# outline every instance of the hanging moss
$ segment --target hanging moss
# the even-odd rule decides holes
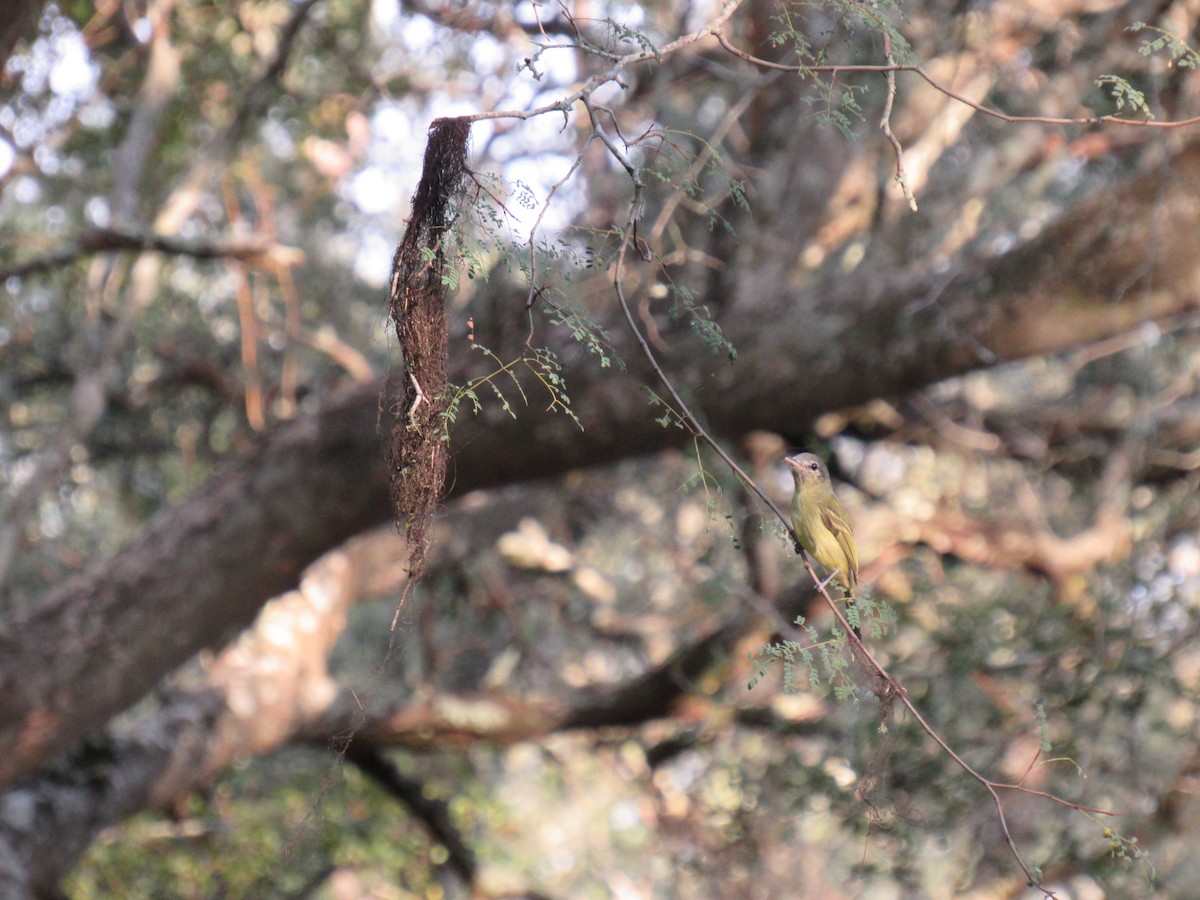
[[[430,127],[421,180],[412,199],[409,223],[394,256],[390,294],[390,315],[404,359],[403,392],[392,400],[394,419],[388,450],[391,499],[399,528],[406,529],[411,553],[408,570],[416,578],[422,572],[428,541],[425,533],[443,494],[448,456],[444,415],[448,403],[445,246],[469,172],[467,161],[470,121],[462,118],[436,119]]]

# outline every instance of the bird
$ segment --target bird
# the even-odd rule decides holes
[[[834,578],[852,599],[857,589],[859,569],[856,545],[847,514],[835,493],[827,466],[816,454],[804,452],[784,459],[794,477],[795,489],[790,508],[792,527],[804,551],[826,569],[834,573]]]

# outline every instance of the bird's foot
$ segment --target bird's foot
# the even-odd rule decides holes
[[[840,574],[840,570],[835,570],[823,580],[818,584],[818,589],[824,591],[830,583]]]

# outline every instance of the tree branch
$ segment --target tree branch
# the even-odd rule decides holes
[[[403,773],[376,748],[367,746],[362,740],[353,740],[345,757],[376,782],[422,821],[432,836],[446,848],[449,866],[469,886],[473,886],[477,877],[478,866],[475,855],[452,820],[449,805],[446,801],[426,796],[421,782]]]
[[[1200,218],[1200,196],[1184,189],[1168,192],[1157,207],[1140,202],[1161,175],[1139,175],[1076,207],[1032,241],[1000,257],[966,260],[950,277],[915,271],[879,279],[869,273],[807,288],[805,295],[750,277],[744,288],[756,306],[753,316],[731,303],[722,326],[733,342],[753,342],[759,352],[729,366],[691,350],[675,360],[676,381],[697,397],[698,412],[713,432],[730,437],[758,428],[793,434],[823,412],[898,393],[980,367],[982,346],[990,363],[1061,350],[1194,308],[1200,289],[1192,238]],[[27,774],[132,703],[191,655],[248,623],[266,600],[295,584],[306,565],[350,535],[388,519],[387,483],[377,435],[378,386],[354,387],[267,433],[254,452],[229,467],[188,500],[163,511],[129,547],[0,622],[0,780],[8,782]],[[653,412],[635,401],[650,374],[633,366],[628,373],[582,368],[569,373],[573,403],[584,432],[572,420],[531,406],[514,418],[491,407],[475,419],[460,417],[453,434],[452,491],[457,492],[518,482],[679,445],[689,433],[655,424]],[[1192,146],[1173,161],[1181,183],[1200,183],[1200,150]],[[1158,243],[1150,265],[1143,266],[1150,237]],[[451,377],[465,382],[467,359]],[[1129,286],[1128,272],[1137,270],[1144,281]]]
[[[877,73],[894,76],[895,72],[911,72],[919,76],[938,92],[982,114],[1010,124],[1022,123],[1052,125],[1091,125],[1108,124],[1139,128],[1176,129],[1200,124],[1200,116],[1174,121],[1162,121],[1150,119],[1134,119],[1113,115],[1068,117],[1011,115],[976,102],[956,92],[936,79],[918,64],[852,65],[817,65],[809,66],[780,64],[751,55],[732,44],[721,30],[714,33],[722,47],[733,55],[760,68],[802,74],[828,74],[836,76],[843,73]]]
[[[122,251],[153,252],[205,260],[218,259],[233,259],[252,264],[295,264],[303,260],[302,251],[260,236],[224,241],[198,241],[122,228],[99,228],[79,235],[51,253],[0,269],[0,280],[37,274],[66,266],[88,256],[101,253]]]
[[[301,589],[274,599],[247,632],[206,665],[200,686],[165,694],[160,709],[134,723],[83,743],[59,766],[54,766],[0,795],[0,884],[21,887],[26,895],[50,894],[98,832],[142,810],[172,808],[194,792],[208,787],[235,759],[267,754],[291,743],[336,749],[404,804],[450,852],[450,866],[470,885],[478,871],[474,855],[452,822],[445,804],[426,800],[416,779],[404,776],[383,754],[385,749],[438,750],[541,739],[564,730],[638,725],[677,714],[682,700],[705,671],[732,658],[734,645],[759,621],[744,604],[725,623],[706,631],[642,674],[615,685],[585,691],[568,701],[540,701],[497,693],[465,695],[427,693],[403,705],[364,710],[357,692],[339,689],[327,671],[328,656],[344,627],[348,608],[363,597],[398,588],[403,568],[395,566],[388,584],[365,579],[379,570],[379,557],[395,557],[400,540],[389,532],[379,532],[331,553],[306,572]],[[812,593],[792,591],[777,608],[761,600],[771,617],[791,617],[812,604]],[[491,519],[477,511],[462,516]]]

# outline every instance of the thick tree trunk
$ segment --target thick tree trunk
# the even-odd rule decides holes
[[[1182,185],[1200,183],[1200,152],[1193,146],[1173,161],[1175,187],[1150,205],[1165,172],[1135,177],[1069,212],[1039,237],[1001,256],[971,260],[946,273],[846,276],[799,291],[750,271],[737,298],[723,305],[721,325],[741,351],[736,364],[708,355],[695,342],[680,339],[666,365],[703,419],[728,439],[756,428],[797,435],[821,412],[895,394],[989,364],[1062,349],[1194,309],[1200,296],[1200,272],[1193,239],[1200,221],[1200,195]],[[138,699],[180,663],[245,626],[268,599],[293,586],[308,563],[350,536],[387,518],[387,486],[378,427],[378,388],[369,385],[338,394],[266,436],[256,451],[234,464],[186,501],[161,513],[132,545],[0,623],[0,784],[26,776]],[[552,475],[678,444],[687,433],[658,425],[641,388],[652,383],[644,366],[628,354],[629,373],[584,366],[567,373],[574,408],[584,428],[535,404],[512,419],[497,409],[460,421],[453,434],[450,486],[455,493]]]

